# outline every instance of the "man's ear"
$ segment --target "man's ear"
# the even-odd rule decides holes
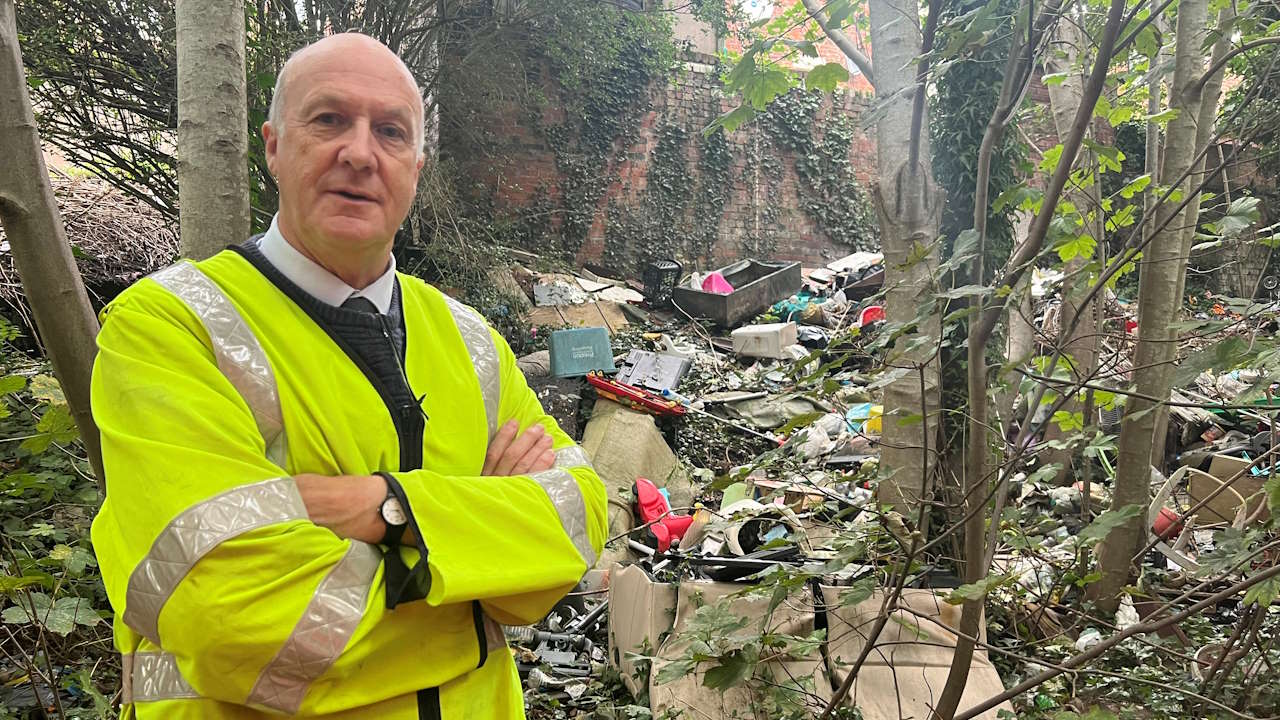
[[[264,142],[266,159],[269,172],[274,176],[275,172],[275,159],[277,152],[278,135],[270,122],[264,122],[261,128],[261,132]]]

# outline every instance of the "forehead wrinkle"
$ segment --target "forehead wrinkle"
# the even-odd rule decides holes
[[[353,103],[352,98],[344,94],[328,89],[321,89],[308,92],[300,106],[300,114],[305,115],[321,107],[350,107]],[[397,100],[384,102],[377,98],[368,98],[364,104],[369,105],[374,115],[390,117],[401,122],[411,122],[416,113],[408,102]]]

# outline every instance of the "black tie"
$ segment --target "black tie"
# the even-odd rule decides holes
[[[373,302],[362,296],[352,296],[342,303],[343,308],[360,312],[378,315],[379,311]]]

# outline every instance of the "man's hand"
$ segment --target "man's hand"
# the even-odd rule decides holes
[[[326,476],[314,474],[298,474],[294,478],[311,522],[331,530],[340,537],[375,544],[381,541],[387,528],[379,511],[387,493],[387,482],[380,476]]]
[[[387,483],[381,476],[327,476],[315,474],[298,474],[294,478],[311,521],[334,532],[339,537],[375,544],[381,542],[387,527],[380,514],[380,508],[387,495]],[[555,460],[552,438],[540,424],[531,425],[525,432],[518,434],[518,423],[514,420],[504,424],[490,443],[481,474],[488,476],[526,475],[553,468]],[[411,529],[407,529],[402,544],[410,544],[414,541]]]
[[[540,424],[533,424],[517,437],[519,427],[517,422],[513,420],[503,425],[490,442],[481,474],[487,476],[506,476],[530,474],[554,468],[555,456],[552,450],[553,439]]]

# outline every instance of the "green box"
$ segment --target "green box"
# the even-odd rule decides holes
[[[606,329],[597,327],[588,327],[562,330],[552,332],[549,342],[551,374],[557,378],[580,377],[594,370],[610,373],[616,372],[609,335]]]

